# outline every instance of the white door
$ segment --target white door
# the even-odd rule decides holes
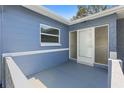
[[[89,28],[87,29],[83,29],[78,31],[77,36],[77,48],[78,46],[77,53],[77,59],[79,63],[85,64],[93,66],[94,62],[94,28]]]

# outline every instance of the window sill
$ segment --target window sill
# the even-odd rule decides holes
[[[61,44],[59,43],[41,43],[41,46],[61,46]]]

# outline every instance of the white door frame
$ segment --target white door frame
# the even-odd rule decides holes
[[[108,27],[108,58],[109,58],[109,54],[111,54],[109,53],[109,24],[99,25],[98,26],[88,27],[87,28],[79,29],[79,30],[69,31],[69,59],[74,59],[74,60],[77,60],[77,59],[71,58],[71,55],[70,55],[70,34],[71,34],[71,32],[74,32],[77,31],[78,32],[79,30],[83,30],[84,29],[84,30],[89,28],[94,28],[95,29],[96,27],[103,27],[103,26],[107,26]],[[105,64],[100,64],[100,63],[97,63],[95,62],[95,40],[94,40],[94,64],[98,64],[99,65],[109,66]],[[78,52],[78,42],[77,42],[77,52]],[[94,33],[95,33],[95,30],[94,30]],[[78,56],[78,53],[77,53],[77,56]],[[95,34],[94,34],[95,35]],[[77,37],[78,38],[78,37]],[[95,38],[94,38],[95,39]],[[78,61],[77,61],[78,62]]]

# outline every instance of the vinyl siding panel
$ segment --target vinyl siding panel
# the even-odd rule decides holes
[[[4,48],[3,51],[8,53],[9,52],[30,51],[35,50],[50,49],[63,48],[67,48],[68,46],[68,35],[69,37],[68,30],[68,26],[67,26],[49,18],[45,16],[38,14],[20,6],[5,6],[4,9],[4,45],[3,43]],[[61,38],[60,38],[62,46],[55,46],[41,47],[40,42],[40,24],[44,24],[55,27],[60,29]]]
[[[21,6],[4,6],[4,10],[3,12],[4,18],[3,29],[4,27],[3,38],[3,51],[4,53],[21,52],[31,51],[40,50],[54,49],[67,48],[69,47],[69,39],[68,41],[69,35],[68,30],[68,26],[52,19],[34,12],[25,8]],[[14,59],[15,61],[24,73],[26,75],[28,75],[36,73],[40,71],[48,68],[53,67],[60,64],[68,61],[69,60],[68,53],[69,52],[68,50],[66,51],[51,53],[42,54],[25,56],[14,57]],[[60,29],[60,41],[62,45],[60,46],[41,46],[40,43],[40,24],[44,24],[55,27]]]

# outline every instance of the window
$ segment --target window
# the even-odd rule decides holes
[[[41,42],[41,46],[60,46],[60,30],[57,28],[45,25],[41,24],[40,26],[40,30]]]

